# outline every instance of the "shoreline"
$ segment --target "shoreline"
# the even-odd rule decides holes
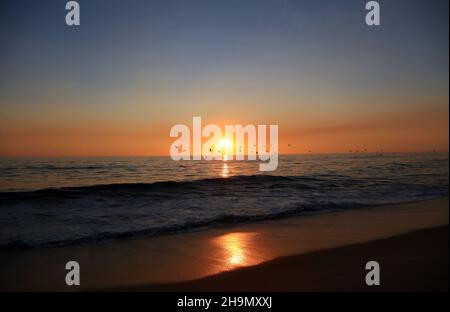
[[[272,260],[291,255],[301,255],[391,237],[418,230],[448,225],[448,196],[427,201],[352,209],[325,214],[307,215],[254,222],[192,232],[101,244],[0,252],[0,291],[90,291],[110,289],[115,290],[125,290],[142,285],[154,285],[171,284],[213,276],[225,271],[240,270],[244,267],[254,267]],[[81,286],[74,288],[65,285],[65,263],[72,260],[79,261],[81,268]]]
[[[434,197],[436,198],[417,200],[408,201],[397,203],[379,204],[362,206],[349,208],[341,208],[331,211],[307,212],[298,213],[289,211],[276,214],[269,215],[253,216],[247,219],[244,217],[242,221],[222,222],[218,221],[213,227],[209,225],[190,226],[182,227],[179,229],[171,229],[148,235],[140,235],[123,238],[110,238],[103,240],[98,240],[66,243],[64,242],[58,242],[51,244],[46,244],[35,246],[4,248],[0,248],[0,253],[5,252],[25,252],[35,250],[45,250],[59,248],[73,248],[87,246],[101,246],[111,244],[136,241],[136,240],[157,239],[161,237],[176,235],[181,235],[195,233],[199,233],[212,230],[226,230],[244,226],[266,222],[275,222],[293,218],[312,217],[355,210],[367,210],[400,205],[418,204],[438,200],[442,200],[448,198],[448,196]]]
[[[342,291],[355,292],[380,291],[400,292],[409,291],[429,291],[448,292],[449,263],[448,246],[449,225],[439,227],[424,229],[400,235],[368,242],[321,250],[305,254],[299,254],[277,258],[254,266],[241,268],[229,272],[225,272],[195,280],[169,284],[142,285],[137,287],[110,289],[110,291],[165,292],[228,292],[232,291],[243,292],[330,292]],[[375,260],[380,264],[380,286],[366,286],[365,281],[365,262]]]

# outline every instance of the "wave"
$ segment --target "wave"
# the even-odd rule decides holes
[[[70,195],[74,195],[108,193],[114,194],[135,193],[146,193],[154,191],[167,190],[189,190],[204,186],[219,187],[229,185],[235,185],[248,184],[275,183],[279,182],[284,183],[295,181],[321,181],[321,179],[317,178],[264,175],[252,175],[248,176],[234,176],[227,178],[213,178],[183,181],[164,181],[149,183],[124,183],[102,184],[73,187],[50,188],[28,191],[20,191],[0,192],[0,199],[11,198],[19,198],[23,199],[29,197],[35,198],[38,197],[54,197]]]
[[[184,232],[201,229],[214,227],[218,227],[243,223],[276,219],[294,216],[317,214],[330,212],[345,209],[360,207],[357,203],[345,203],[340,204],[332,203],[323,203],[321,204],[309,204],[276,213],[253,215],[242,215],[224,214],[214,218],[195,222],[188,222],[178,225],[168,226],[116,233],[106,232],[97,235],[65,240],[53,240],[37,243],[31,243],[20,239],[14,240],[4,244],[0,244],[0,251],[23,249],[45,248],[66,246],[91,243],[107,242],[124,239],[132,239]]]
[[[50,188],[31,191],[0,192],[0,227],[2,231],[0,235],[0,250],[62,246],[151,236],[238,223],[312,214],[325,213],[344,209],[422,200],[448,195],[448,180],[435,179],[429,182],[425,172],[422,178],[408,178],[400,181],[395,178],[358,177],[339,174],[323,174],[295,176],[260,175],[243,175],[226,178],[212,178],[184,181],[169,181],[149,183],[127,183],[105,184],[75,187]]]
[[[406,183],[393,180],[367,177],[363,178],[356,178],[343,175],[335,175],[327,174],[311,176],[288,176],[266,175],[246,175],[234,176],[226,178],[212,178],[183,181],[165,181],[149,183],[124,183],[102,184],[72,187],[50,188],[27,191],[14,191],[0,192],[0,201],[17,200],[23,201],[28,200],[44,200],[54,198],[70,198],[84,196],[110,196],[114,197],[130,195],[156,195],[160,196],[165,193],[169,196],[178,193],[202,191],[206,193],[214,193],[214,190],[235,190],[243,187],[247,190],[253,187],[257,188],[297,190],[315,190],[348,188],[355,187],[359,189],[369,187],[395,185],[395,187],[410,186],[414,186],[416,183]],[[408,174],[404,176],[417,178],[431,176],[432,174],[423,173],[421,174]],[[434,188],[431,184],[430,191]]]

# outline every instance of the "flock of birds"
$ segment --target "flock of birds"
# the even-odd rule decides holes
[[[365,148],[361,150],[351,150],[353,149],[348,150],[348,153],[353,153],[355,154],[371,152]],[[384,149],[379,149],[381,150],[373,151],[376,155],[382,156],[385,152]],[[213,153],[215,149],[215,145],[212,145],[209,150],[212,154]],[[239,153],[242,153],[243,149],[243,146],[239,146]],[[295,146],[291,144],[287,144],[287,147],[293,147]],[[270,152],[267,149],[265,145],[264,144],[263,148],[266,148],[266,153]],[[313,151],[308,149],[308,153],[313,153]],[[178,147],[176,144],[175,149],[179,150],[179,145]],[[220,153],[223,151],[220,149],[218,149],[218,153]],[[256,148],[256,143],[252,146]],[[254,153],[255,151],[254,152],[253,150],[248,153]],[[392,154],[397,154],[397,152],[392,152]],[[184,150],[183,148],[183,152],[186,152],[185,148]],[[274,145],[270,144],[271,148]],[[437,152],[434,149],[433,152]],[[258,154],[258,151],[256,151],[256,154]]]

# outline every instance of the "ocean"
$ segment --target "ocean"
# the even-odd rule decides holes
[[[345,209],[355,209],[369,206],[425,200],[448,195],[449,167],[448,153],[380,154],[361,154],[353,154],[280,156],[278,170],[268,173],[258,171],[259,162],[243,161],[174,161],[167,157],[12,158],[0,158],[0,250],[52,247],[86,243],[100,243],[115,240],[152,236],[228,225],[236,223],[311,214],[328,213]]]

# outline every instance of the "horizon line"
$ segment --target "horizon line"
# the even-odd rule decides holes
[[[413,151],[391,151],[380,150],[376,151],[372,151],[332,152],[315,152],[293,153],[279,153],[278,156],[290,156],[313,155],[347,155],[370,154],[414,154],[437,153],[449,153],[449,150],[435,150]],[[124,157],[165,157],[170,158],[170,155],[164,155],[151,154],[147,155],[0,155],[0,158],[71,158],[69,157],[78,158],[91,158]],[[243,155],[248,157],[248,154]],[[233,159],[228,160],[235,160],[233,156]],[[192,157],[195,155],[189,155]]]

